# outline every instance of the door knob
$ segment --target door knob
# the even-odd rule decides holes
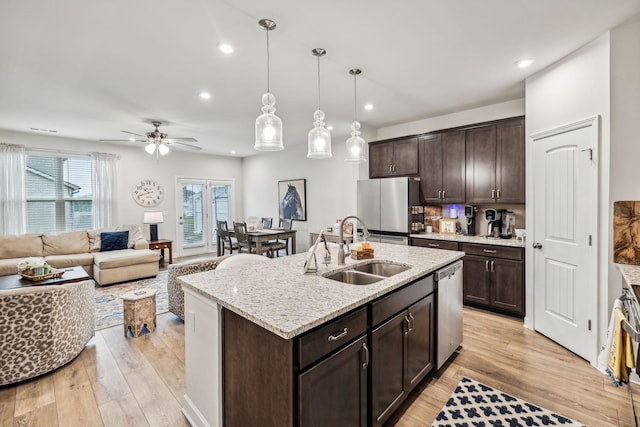
[[[534,242],[532,245],[532,247],[536,249],[540,249],[542,248],[542,244],[538,242]]]

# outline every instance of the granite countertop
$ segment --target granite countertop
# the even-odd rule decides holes
[[[631,285],[640,286],[640,266],[638,265],[620,264],[616,264],[617,267],[622,274],[623,278],[627,284],[631,286]]]
[[[520,247],[524,247],[525,243],[521,241],[518,241],[514,238],[508,239],[492,238],[488,238],[485,236],[472,236],[456,234],[434,233],[422,233],[418,234],[410,234],[410,237],[415,238],[454,241],[464,243],[473,243],[490,245],[501,246]]]
[[[303,268],[307,253],[272,259],[268,262],[233,267],[188,275],[177,279],[182,285],[259,325],[285,339],[290,339],[402,286],[437,270],[464,256],[464,252],[377,243],[371,243],[376,258],[357,261],[347,257],[345,266],[337,266],[337,247],[332,247],[332,262],[327,266],[321,263],[324,248],[319,247],[316,251],[318,263],[318,273],[303,274]],[[347,269],[356,264],[366,264],[372,261],[387,261],[411,265],[410,269],[370,285],[351,285],[325,278],[320,275],[330,272]]]

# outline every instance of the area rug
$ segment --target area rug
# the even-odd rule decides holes
[[[573,420],[522,400],[468,378],[463,377],[441,411],[433,421],[431,427],[491,427],[558,426],[586,426]]]
[[[156,289],[156,313],[160,314],[168,311],[167,277],[169,272],[161,270],[156,277],[107,286],[100,286],[96,285],[95,292],[95,297],[96,315],[95,323],[96,331],[123,323],[123,304],[120,296],[127,292],[142,288],[149,288]]]

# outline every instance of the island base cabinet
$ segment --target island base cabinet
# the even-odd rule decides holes
[[[343,427],[367,427],[367,375],[369,354],[366,342],[366,335],[308,370],[299,376],[299,426],[304,427],[321,427],[326,426]]]
[[[376,328],[371,334],[371,417],[373,426],[381,426],[400,405],[409,393],[433,368],[433,341],[434,295],[431,294],[424,298]]]

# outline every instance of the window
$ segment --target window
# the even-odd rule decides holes
[[[92,188],[93,164],[91,158],[32,154],[27,156],[26,181],[26,198],[27,232],[40,233],[46,232],[55,233],[76,230],[85,230],[93,228],[92,204],[93,199]]]

